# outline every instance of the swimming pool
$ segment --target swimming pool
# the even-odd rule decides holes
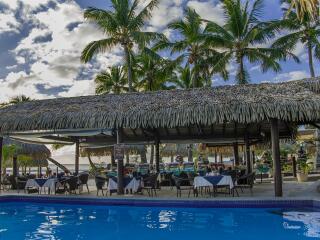
[[[90,200],[88,205],[76,200],[68,204],[63,204],[65,199],[56,201],[47,199],[35,200],[37,198],[27,198],[20,201],[15,198],[0,201],[0,239],[92,239],[104,239],[121,240],[125,239],[140,240],[185,240],[204,239],[249,240],[253,239],[292,240],[320,239],[320,209],[304,203],[292,204],[280,203],[281,207],[275,207],[275,202],[264,202],[260,208],[258,203],[251,204],[249,209],[243,202],[240,208],[233,208],[230,202],[225,203],[199,202],[194,204],[202,204],[200,208],[185,207],[190,203],[174,201],[171,205],[175,207],[170,207],[170,202],[166,202],[162,207],[160,201],[136,202],[133,207],[121,200],[122,206],[115,206],[115,201],[98,201],[94,204],[94,200]],[[217,204],[217,208],[211,207]]]

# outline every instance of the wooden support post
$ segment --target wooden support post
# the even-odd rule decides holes
[[[274,176],[274,184],[275,196],[278,197],[282,197],[283,194],[282,189],[282,177],[281,172],[280,153],[279,133],[278,123],[278,119],[271,119],[271,133],[272,153],[273,162]]]
[[[151,144],[150,148],[151,147],[150,164],[152,166],[154,163],[154,144]]]
[[[223,164],[223,155],[224,154],[220,153],[220,163]]]
[[[191,144],[189,144],[188,149],[188,162],[193,162],[193,145]]]
[[[18,169],[17,156],[18,155],[14,154],[13,159],[13,169],[12,167],[13,171],[13,175],[14,177],[18,176]]]
[[[75,144],[75,175],[78,175],[79,171],[79,157],[80,153],[79,155],[80,149],[79,144],[79,140],[77,140]]]
[[[235,166],[239,166],[239,152],[238,143],[236,142],[234,143],[233,144],[234,158],[234,162]]]
[[[293,173],[293,177],[297,177],[297,173],[296,160],[295,156],[292,156],[292,163]]]
[[[112,149],[111,154],[111,168],[112,168],[116,165],[115,161],[114,152]]]
[[[124,193],[124,169],[123,158],[121,159],[116,159],[117,161],[117,177],[118,175],[117,182],[117,194],[119,195],[123,195]],[[117,131],[117,144],[123,143],[122,142],[122,128],[119,128]]]
[[[252,151],[252,165],[256,164],[255,163],[255,151]]]
[[[217,160],[218,156],[216,150],[215,152],[214,156],[215,162],[216,165],[218,162],[218,158]]]
[[[252,171],[251,165],[250,150],[249,136],[247,132],[245,135],[245,156],[247,168],[247,174],[251,173]]]
[[[155,155],[156,171],[158,173],[160,173],[160,143],[159,139],[156,139],[155,144],[155,153],[156,157]]]
[[[0,184],[2,181],[2,158],[3,144],[3,137],[0,137]],[[1,191],[1,186],[0,189]]]

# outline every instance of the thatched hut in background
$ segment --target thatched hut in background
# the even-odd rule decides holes
[[[171,162],[173,162],[175,156],[179,155],[183,157],[187,157],[188,155],[188,148],[189,144],[163,144],[161,149],[160,152],[162,157],[170,157]]]
[[[114,148],[113,146],[108,146],[104,147],[98,146],[96,147],[82,147],[80,150],[80,155],[83,157],[88,157],[89,161],[91,161],[91,157],[97,157],[110,156],[111,158],[111,164],[115,165],[114,164],[114,158],[113,154]],[[141,160],[142,164],[147,162],[146,154],[147,150],[145,145],[126,145],[125,152],[126,162],[129,163],[129,159],[130,155],[140,155]]]
[[[22,142],[14,140],[8,138],[4,138],[3,142],[4,146],[5,163],[5,167],[13,166],[14,160],[18,160],[18,165],[25,173],[27,167],[36,167],[40,168],[43,167],[48,167],[48,158],[50,158],[51,154],[50,150],[44,145],[27,143]]]

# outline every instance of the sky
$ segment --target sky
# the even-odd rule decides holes
[[[80,62],[80,55],[83,48],[91,41],[105,37],[94,25],[84,21],[83,16],[84,9],[90,6],[102,8],[110,8],[110,0],[0,0],[0,102],[6,102],[12,97],[23,94],[34,99],[39,99],[77,96],[94,94],[95,85],[93,80],[95,75],[109,66],[120,64],[123,60],[122,55],[122,49],[118,47],[106,53],[97,55],[90,63],[84,64]],[[173,42],[178,34],[166,29],[166,24],[183,17],[184,9],[190,7],[196,10],[203,18],[223,24],[224,20],[222,10],[218,0],[160,0],[159,6],[153,12],[153,16],[146,24],[146,30],[162,32]],[[269,72],[262,73],[258,65],[248,65],[252,83],[286,81],[308,77],[309,73],[304,45],[299,44],[294,52],[301,58],[301,64],[297,64],[291,61],[282,64],[282,71],[278,73]],[[265,0],[265,9],[264,20],[274,19],[282,16],[279,0]],[[70,146],[55,152],[56,159],[73,159],[74,146]],[[232,78],[226,83],[214,75],[213,79],[213,85],[234,84],[236,65],[230,64],[229,68]],[[318,62],[315,62],[316,72],[319,75]],[[143,5],[150,0],[141,0]]]

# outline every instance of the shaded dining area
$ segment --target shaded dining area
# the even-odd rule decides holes
[[[283,83],[268,83],[193,89],[112,95],[89,96],[31,101],[0,109],[0,136],[33,143],[50,144],[75,144],[75,177],[79,178],[79,160],[81,148],[113,147],[114,164],[102,174],[95,174],[96,185],[98,192],[107,191],[120,195],[130,192],[147,192],[149,196],[156,195],[161,188],[161,182],[166,180],[177,189],[177,197],[185,189],[195,195],[208,194],[214,196],[221,190],[225,193],[236,197],[243,190],[241,186],[251,188],[253,174],[252,147],[263,142],[271,142],[273,169],[274,195],[280,198],[283,194],[280,155],[280,139],[293,139],[297,128],[301,124],[316,124],[320,119],[320,98],[319,79],[315,78]],[[232,146],[234,153],[234,167],[221,169],[217,165],[203,175],[197,170],[202,164],[196,164],[194,174],[186,173],[187,177],[173,174],[168,177],[168,169],[164,172],[160,157],[160,145],[166,143],[206,143],[212,146]],[[148,175],[140,174],[136,171],[130,171],[130,163],[125,163],[125,150],[129,145],[150,145],[154,147],[154,162],[148,169]],[[243,146],[245,169],[237,169],[240,163],[239,156],[239,146]],[[242,176],[247,179],[241,185]],[[189,185],[183,182],[189,180]]]

